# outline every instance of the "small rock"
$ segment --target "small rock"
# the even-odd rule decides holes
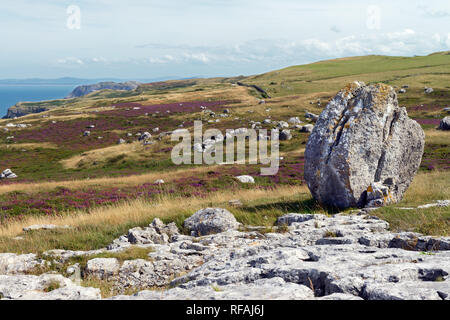
[[[3,171],[0,175],[0,179],[13,179],[19,177],[9,169],[7,169]]]
[[[58,225],[47,224],[42,225],[36,224],[37,225],[33,225],[26,227],[23,228],[23,231],[26,232],[40,230],[47,230],[64,229],[70,229],[71,227],[67,225],[60,226]]]
[[[290,131],[285,129],[286,130],[282,130],[279,135],[279,140],[283,141],[290,140],[292,139],[292,135]]]
[[[450,130],[450,116],[448,116],[444,118],[440,121],[439,129],[442,130]]]
[[[236,207],[240,207],[244,205],[243,204],[239,199],[232,199],[234,200],[229,200],[229,202],[228,202],[230,206]]]
[[[248,175],[243,175],[241,176],[236,176],[235,178],[241,182],[242,183],[255,183],[255,181],[253,177]]]
[[[184,227],[191,232],[192,236],[201,236],[224,232],[230,230],[237,230],[240,224],[236,220],[233,214],[228,211],[228,210],[220,208],[207,208],[198,211],[193,215],[184,221]]]
[[[106,280],[117,275],[120,268],[120,262],[115,258],[95,258],[88,261],[84,271],[85,276],[90,276],[104,280]]]
[[[313,131],[314,125],[310,124],[308,124],[303,126],[302,126],[300,130],[300,132],[312,133],[311,132]]]

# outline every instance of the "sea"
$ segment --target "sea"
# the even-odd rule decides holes
[[[43,85],[39,84],[22,85],[24,84],[16,85],[0,84],[0,118],[6,115],[8,108],[14,105],[18,102],[34,102],[46,100],[60,99],[66,97],[77,85]]]

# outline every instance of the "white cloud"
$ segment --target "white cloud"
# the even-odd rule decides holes
[[[441,18],[450,17],[450,12],[444,9],[434,8],[430,8],[429,6],[423,5],[419,5],[418,8],[422,12],[422,16],[428,18]]]
[[[79,66],[84,65],[83,59],[82,61],[81,59],[74,57],[69,57],[65,58],[59,59],[58,58],[57,63],[61,65],[74,66]]]

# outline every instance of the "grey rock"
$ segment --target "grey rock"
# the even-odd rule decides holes
[[[398,284],[394,283],[384,283],[382,284],[374,282],[371,282],[366,284],[363,290],[362,296],[367,300],[442,300],[438,293],[438,291],[430,288],[417,287],[417,283],[413,282],[407,282]]]
[[[23,231],[26,232],[40,230],[47,230],[64,229],[70,229],[71,227],[67,225],[60,226],[58,225],[47,224],[43,225],[40,225],[36,224],[38,225],[33,225],[26,227],[23,228]]]
[[[143,291],[133,296],[117,296],[112,298],[112,300],[311,300],[315,298],[312,290],[306,286],[284,281],[282,278],[275,278],[268,279],[260,279],[251,283],[233,284],[221,286],[213,284],[207,287],[195,288],[188,290],[181,288],[175,288],[160,292],[150,291]]]
[[[298,118],[300,117],[292,117],[287,121],[290,123],[294,125],[302,123],[302,121]]]
[[[94,277],[99,279],[106,280],[115,276],[118,274],[120,267],[119,261],[115,258],[95,258],[88,261],[84,271],[85,276],[90,277]]]
[[[420,209],[425,209],[433,207],[446,207],[450,206],[450,200],[438,200],[434,203],[428,204],[418,206],[417,208]]]
[[[23,300],[94,300],[101,299],[100,290],[96,288],[83,287],[76,285],[70,280],[60,275],[44,274],[39,276],[29,275],[13,275],[15,276],[0,275],[0,295],[3,299],[12,300],[20,299]],[[52,285],[55,289],[47,292],[46,292]]]
[[[38,258],[36,254],[24,254],[20,255],[12,253],[0,253],[0,275],[11,275],[31,272],[32,271],[44,265],[44,261]]]
[[[199,236],[208,235],[216,233],[220,233],[229,230],[234,230],[238,228],[240,224],[236,220],[233,214],[228,211],[228,210],[220,208],[207,208],[198,211],[193,215],[184,221],[184,227],[191,232],[192,235]]]
[[[253,177],[248,175],[242,175],[240,176],[236,176],[235,178],[240,181],[238,182],[245,183],[255,183],[255,181]]]
[[[16,174],[9,169],[5,169],[1,174],[0,172],[0,179],[13,179],[19,177]]]
[[[325,219],[325,216],[320,214],[305,214],[289,213],[278,218],[276,222],[276,225],[280,226],[281,225],[285,225],[289,226],[293,223],[300,223],[314,219],[321,220]]]
[[[306,124],[308,125],[305,125],[300,128],[300,132],[304,132],[311,133],[313,131],[314,125],[310,124]]]
[[[141,136],[140,134],[139,141],[142,141],[150,139],[152,137],[150,133],[148,132],[144,132]]]
[[[305,118],[308,119],[309,119],[315,122],[319,119],[319,116],[313,113],[306,111],[305,114]]]
[[[379,182],[389,188],[389,203],[395,203],[401,200],[404,193],[409,186],[420,164],[424,147],[424,132],[418,123],[408,118],[406,109],[398,107],[397,97],[393,88],[382,84],[368,86],[360,82],[354,82],[340,92],[334,97],[321,114],[308,140],[305,153],[305,179],[311,192],[315,199],[324,204],[343,208],[359,206],[363,208],[367,203],[367,192],[370,185],[374,182]]]
[[[279,121],[277,125],[277,128],[283,129],[285,128],[289,128],[289,124],[285,121]]]
[[[281,131],[279,135],[279,140],[282,141],[290,140],[292,139],[292,135],[290,131],[290,130],[285,129]]]
[[[444,118],[440,121],[439,129],[442,130],[450,130],[450,117],[448,116]]]
[[[128,248],[132,245],[136,245],[145,246],[156,244],[167,244],[173,236],[179,234],[179,231],[175,223],[170,223],[166,225],[159,219],[155,218],[149,226],[145,228],[138,227],[130,229],[127,235],[114,240],[107,248],[109,250],[119,250]]]

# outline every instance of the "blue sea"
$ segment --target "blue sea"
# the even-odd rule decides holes
[[[60,99],[66,97],[77,85],[8,85],[0,84],[0,118],[6,115],[8,108],[14,105],[18,102],[32,101],[33,102],[47,100]]]

